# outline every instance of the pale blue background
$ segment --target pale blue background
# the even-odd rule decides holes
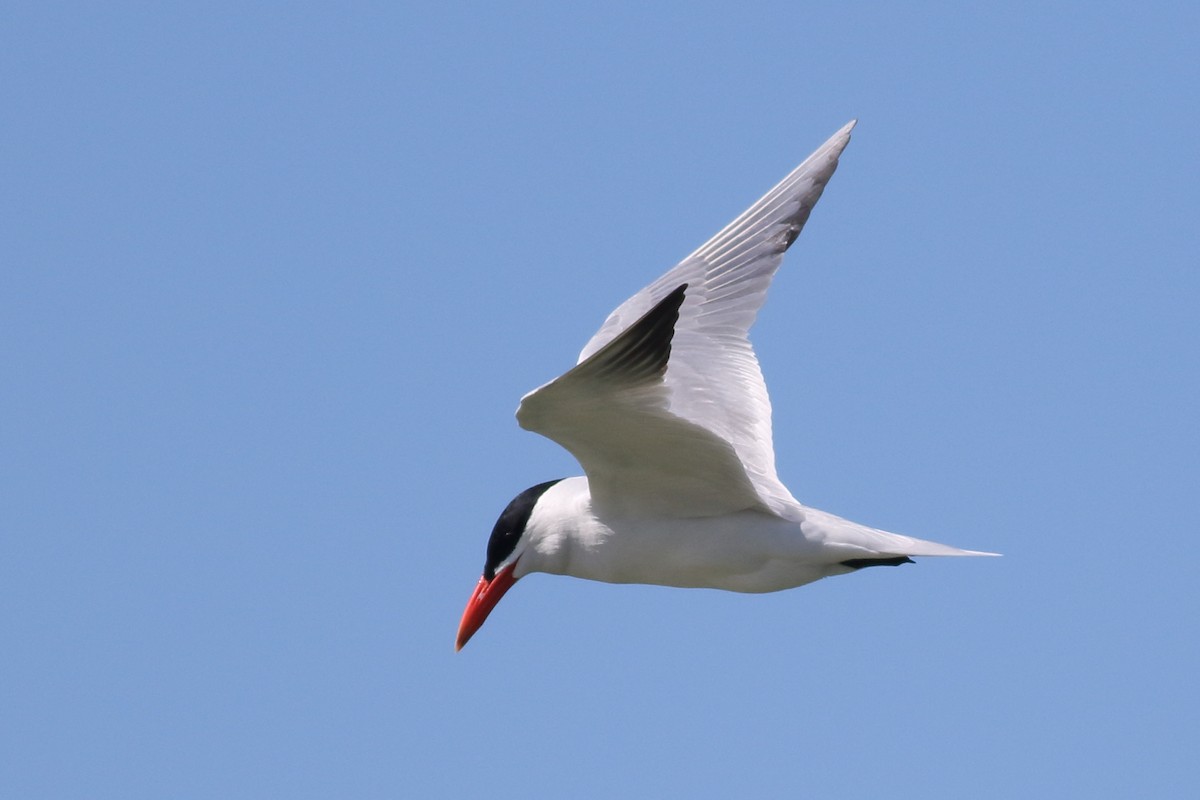
[[[6,798],[769,797],[1186,797],[1197,791],[1198,450],[1200,14],[1195,3],[1010,3],[989,12],[954,3],[433,4],[6,4],[0,15],[0,323],[0,795]],[[802,501],[870,524],[1007,556],[875,570],[768,597],[606,585],[536,575],[517,586],[461,655],[451,645],[496,515],[518,490],[577,470],[566,454],[513,422],[519,396],[567,367],[609,310],[707,238],[852,117],[861,120],[838,173],[792,252],[754,335],[774,399],[779,472]]]

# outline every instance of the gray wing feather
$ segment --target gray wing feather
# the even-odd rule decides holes
[[[580,354],[578,370],[685,283],[688,287],[679,306],[666,372],[653,386],[622,394],[619,402],[604,406],[616,396],[602,391],[604,401],[581,394],[578,381],[564,381],[574,370],[524,398],[517,416],[523,427],[545,434],[573,452],[587,471],[593,495],[606,494],[604,481],[619,481],[623,491],[635,491],[629,502],[682,508],[705,498],[721,514],[748,500],[741,484],[750,485],[750,504],[778,511],[796,502],[776,476],[772,440],[770,400],[748,334],[785,251],[794,243],[833,172],[855,124],[847,124],[763,197],[692,254],[612,312]],[[721,459],[718,465],[695,466],[696,478],[665,489],[683,492],[674,503],[647,498],[649,488],[630,487],[617,477],[631,460],[613,447],[619,441],[645,456],[647,437],[658,437],[658,447],[681,447],[687,456]],[[608,437],[604,431],[616,423],[613,416],[629,416],[635,402],[646,403],[654,412],[625,427],[629,437]],[[705,482],[728,480],[735,473],[744,477],[733,488]],[[538,406],[536,415],[525,406]]]

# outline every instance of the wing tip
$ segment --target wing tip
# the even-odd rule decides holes
[[[836,132],[818,149],[817,153],[825,152],[831,155],[831,160],[836,162],[851,139],[851,132],[856,126],[858,122],[857,118],[850,120]]]

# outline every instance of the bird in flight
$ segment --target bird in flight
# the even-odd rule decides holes
[[[912,563],[911,556],[991,555],[874,529],[798,503],[775,473],[769,397],[748,334],[785,251],[793,244],[836,168],[854,123],[844,126],[776,186],[700,248],[614,310],[583,349],[575,366],[522,398],[516,417],[521,426],[558,442],[577,458],[586,475],[539,483],[515,496],[499,517],[487,545],[484,570],[462,616],[455,647],[461,650],[517,579],[537,571],[606,582],[713,588],[748,593],[774,592],[871,567]]]

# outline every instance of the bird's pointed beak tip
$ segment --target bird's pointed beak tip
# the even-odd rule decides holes
[[[470,598],[462,616],[455,643],[455,652],[459,652],[482,625],[497,603],[516,581],[513,575],[515,562],[500,571],[489,581],[485,576],[481,577]]]

